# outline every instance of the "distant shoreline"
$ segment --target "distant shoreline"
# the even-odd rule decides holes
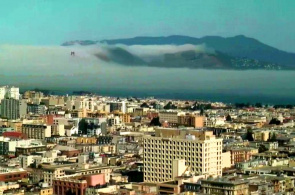
[[[155,92],[151,92],[151,90],[145,92],[141,91],[122,90],[123,91],[113,90],[109,90],[103,89],[98,91],[98,90],[89,91],[91,90],[72,91],[70,90],[57,90],[39,89],[36,91],[46,91],[51,93],[48,95],[58,95],[62,96],[69,95],[74,95],[78,96],[87,95],[92,95],[124,98],[136,97],[137,98],[144,98],[153,97],[156,99],[175,100],[181,100],[185,101],[186,100],[190,101],[195,100],[211,102],[222,102],[227,104],[244,103],[248,103],[252,104],[259,103],[271,105],[286,105],[295,104],[295,98],[291,97],[285,97],[271,98],[272,96],[263,95],[259,96],[251,95],[227,94],[218,93],[214,94],[210,93],[204,94],[206,93],[193,93],[189,94],[177,93],[170,93],[162,92],[164,93]],[[21,92],[22,93],[28,90],[37,90],[32,88],[30,89],[22,89]]]

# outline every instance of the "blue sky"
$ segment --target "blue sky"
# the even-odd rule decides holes
[[[118,38],[124,38],[138,36],[150,36],[187,35],[197,37],[209,35],[232,36],[241,34],[258,39],[263,42],[272,46],[285,50],[295,52],[295,0],[0,0],[0,44],[54,45],[58,45],[65,41],[74,40],[83,40],[87,39],[96,40]]]

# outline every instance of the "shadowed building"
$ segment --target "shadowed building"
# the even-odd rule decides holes
[[[6,118],[10,120],[12,119],[13,120],[18,119],[20,118],[19,114],[19,107],[20,105],[19,100],[13,99],[3,99],[1,102],[1,116],[2,118]]]

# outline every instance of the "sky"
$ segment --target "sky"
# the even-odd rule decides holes
[[[65,41],[76,40],[97,40],[119,38],[126,38],[138,36],[154,36],[187,35],[197,37],[201,37],[209,35],[214,35],[228,37],[242,34],[246,36],[255,38],[267,44],[286,51],[295,52],[295,0],[289,0],[181,0],[24,0],[0,0],[0,44],[33,45],[59,45]]]

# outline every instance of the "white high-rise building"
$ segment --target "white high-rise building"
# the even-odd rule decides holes
[[[212,131],[205,131],[182,129],[168,129],[160,128],[156,130],[156,136],[144,136],[143,140],[144,144],[144,181],[147,182],[156,183],[168,181],[175,179],[173,174],[175,171],[175,166],[173,166],[173,161],[185,159],[186,164],[193,173],[216,177],[222,175],[222,138],[216,138]]]
[[[0,102],[5,98],[10,98],[14,99],[19,100],[20,95],[19,90],[19,88],[15,87],[11,86],[13,87],[7,86],[1,86],[0,89]]]

